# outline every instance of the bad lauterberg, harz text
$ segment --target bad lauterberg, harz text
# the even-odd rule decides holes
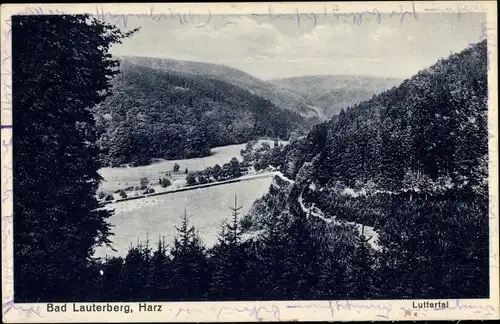
[[[127,314],[132,312],[132,309],[130,305],[113,305],[109,303],[100,304],[98,303],[84,304],[80,304],[72,303],[72,311],[75,312],[122,312]],[[67,304],[60,305],[49,303],[47,305],[47,312],[67,312]]]

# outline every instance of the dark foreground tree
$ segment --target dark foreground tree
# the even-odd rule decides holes
[[[211,297],[215,297],[216,300],[240,300],[244,295],[243,289],[244,287],[245,263],[246,259],[245,254],[244,245],[242,245],[242,234],[239,222],[239,211],[242,207],[237,205],[237,197],[235,196],[234,207],[231,207],[232,213],[232,221],[228,223],[224,221],[218,240],[211,252],[212,256],[211,260],[213,265],[213,275],[210,287]]]
[[[115,27],[91,19],[86,15],[46,15],[42,16],[12,16],[13,98],[14,157],[14,204],[15,302],[23,302],[75,300],[80,299],[85,288],[85,277],[91,269],[89,261],[96,246],[110,243],[110,226],[106,221],[111,212],[102,210],[95,196],[100,180],[94,120],[90,109],[103,100],[110,90],[109,80],[118,73],[118,62],[110,59],[109,47],[136,32],[123,33]]]
[[[194,226],[190,226],[186,210],[182,217],[181,228],[176,228],[178,234],[174,241],[173,247],[170,253],[172,257],[172,270],[170,279],[171,297],[175,300],[199,300],[205,297],[208,286],[207,278],[208,274],[207,272],[208,268],[206,260],[205,249],[197,232]]]

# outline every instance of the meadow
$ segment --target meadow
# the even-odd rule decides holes
[[[187,191],[165,195],[111,204],[105,208],[115,209],[115,214],[108,219],[113,226],[113,246],[117,251],[102,247],[98,248],[95,253],[95,257],[114,256],[125,256],[131,244],[136,245],[139,241],[144,243],[148,237],[151,244],[155,244],[159,237],[164,237],[167,244],[172,244],[176,231],[175,227],[180,225],[181,216],[185,210],[198,231],[203,242],[209,247],[215,243],[223,220],[231,217],[230,207],[234,205],[234,198],[237,194],[238,206],[242,206],[241,213],[243,214],[247,212],[255,200],[267,192],[273,177],[255,179],[247,181]]]

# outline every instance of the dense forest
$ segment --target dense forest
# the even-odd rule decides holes
[[[234,205],[232,221],[223,223],[216,246],[206,249],[184,212],[177,237],[170,247],[161,238],[155,249],[147,243],[132,247],[125,258],[111,258],[96,264],[96,270],[103,270],[105,280],[95,282],[93,293],[103,300],[246,300],[313,299],[363,299],[482,298],[489,296],[488,248],[487,133],[486,43],[482,42],[421,72],[401,85],[341,113],[338,117],[317,126],[307,135],[263,158],[285,174],[275,178],[268,194],[255,203],[248,215],[239,218],[237,200]],[[374,227],[379,235],[377,245],[371,244],[372,238],[342,220]]]
[[[104,165],[115,166],[126,163],[141,165],[150,163],[151,158],[165,158],[170,159],[208,156],[212,147],[246,142],[259,137],[270,137],[287,139],[292,131],[306,130],[311,123],[296,113],[281,109],[269,102],[237,86],[203,76],[161,71],[123,61],[121,68],[121,72],[113,81],[113,94],[94,109],[99,139],[98,143],[102,151],[101,158]]]
[[[295,181],[280,190],[273,190],[254,205],[245,222],[259,230],[271,213],[287,211],[297,217],[304,217],[300,204],[320,210],[324,218],[337,218],[373,226],[380,235],[379,242],[383,247],[375,259],[377,271],[386,278],[399,282],[386,291],[386,297],[425,298],[466,296],[471,297],[488,297],[488,219],[487,44],[483,41],[424,70],[396,87],[344,111],[329,121],[315,126],[309,134],[284,148],[278,167],[287,176]],[[285,205],[273,202],[288,201]]]
[[[487,140],[487,74],[486,43],[482,42],[462,52],[441,60],[431,67],[420,72],[400,85],[344,111],[327,122],[315,126],[308,135],[287,148],[283,172],[294,178],[305,163],[310,162],[314,165],[313,180],[322,185],[331,185],[337,181],[351,187],[358,183],[372,182],[381,189],[394,190],[411,187],[418,180],[443,186],[448,182],[455,189],[477,191],[486,179],[488,151]]]

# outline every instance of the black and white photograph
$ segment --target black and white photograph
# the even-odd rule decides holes
[[[86,13],[36,9],[10,16],[11,80],[11,124],[2,123],[2,131],[11,130],[13,298],[3,312],[23,303],[49,303],[41,308],[44,313],[60,312],[62,303],[74,312],[91,312],[91,307],[71,303],[141,303],[129,312],[153,311],[154,302],[331,301],[419,300],[408,304],[414,311],[450,308],[463,299],[487,300],[498,295],[491,287],[491,208],[492,190],[490,162],[497,150],[489,149],[489,79],[492,73],[486,12],[466,6],[457,12],[425,8],[418,1],[394,5],[393,12],[379,12],[373,5],[363,12],[349,13],[339,9],[349,3],[326,3],[316,12],[308,12],[306,4],[286,15],[263,3],[264,10],[218,14],[206,9],[203,13],[146,7],[147,14],[117,15],[98,6]]]

